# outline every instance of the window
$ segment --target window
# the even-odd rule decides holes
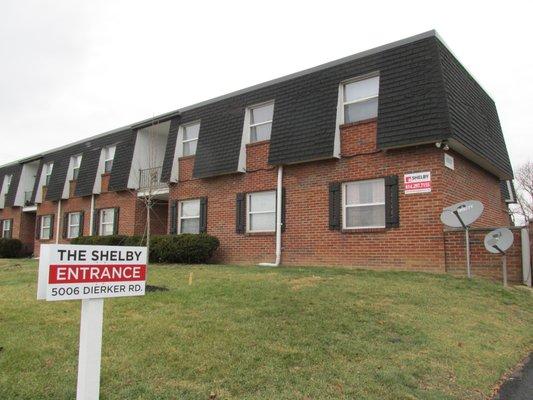
[[[196,152],[198,138],[200,127],[200,123],[196,123],[184,126],[183,127],[183,141],[182,139],[183,148],[182,155],[185,156],[194,155]]]
[[[45,165],[45,186],[48,186],[49,184],[53,169],[54,164],[52,163],[54,162],[50,162]]]
[[[100,210],[100,214],[99,233],[100,236],[106,236],[113,235],[115,231],[115,209],[112,208],[108,209],[104,209]]]
[[[263,105],[259,106],[250,108],[250,143],[266,140],[270,139],[272,124],[273,117],[274,103],[270,103]]]
[[[81,213],[79,212],[72,212],[74,213],[69,213],[67,219],[68,226],[67,227],[67,238],[69,239],[76,238],[80,236],[80,227]]]
[[[9,219],[7,220],[2,221],[2,238],[9,239],[11,238],[12,220]]]
[[[113,162],[115,154],[116,146],[110,146],[103,148],[104,158],[104,173],[110,173],[112,169],[113,165]]]
[[[371,78],[349,82],[343,85],[344,123],[348,123],[355,122],[377,117],[378,111],[379,77],[379,75]]]
[[[12,181],[12,175],[6,175],[5,180],[6,189],[5,192],[6,194],[9,193],[10,188]]]
[[[81,163],[82,157],[82,155],[76,155],[71,158],[71,162],[73,167],[72,178],[73,180],[77,180]]]
[[[385,183],[384,179],[369,180],[356,182],[346,183],[343,186],[343,228],[347,229],[368,228],[385,228]]]
[[[263,192],[249,193],[247,196],[247,232],[271,232],[275,231],[276,221],[276,191],[269,191],[267,192]]]
[[[51,238],[52,228],[52,216],[50,215],[44,215],[42,216],[41,217],[40,238],[40,239],[45,240],[47,240]]]
[[[193,200],[179,201],[179,224],[178,233],[199,233],[200,229],[200,199]]]

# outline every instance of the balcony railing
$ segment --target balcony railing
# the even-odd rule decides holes
[[[26,207],[34,205],[34,203],[32,200],[33,191],[25,191],[24,194],[24,206],[26,206]]]
[[[159,189],[167,187],[166,183],[161,181],[162,166],[158,166],[160,167],[156,167],[145,169],[139,170],[139,190],[147,191]]]

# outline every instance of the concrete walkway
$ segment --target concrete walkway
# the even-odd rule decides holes
[[[521,370],[516,372],[502,385],[498,394],[492,400],[533,400],[533,353],[532,353]]]

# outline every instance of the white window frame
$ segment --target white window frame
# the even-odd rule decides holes
[[[80,228],[81,222],[81,212],[70,212],[69,214],[68,212],[67,223],[67,238],[70,239],[76,238],[80,236],[81,236]],[[71,219],[73,215],[78,215],[78,224],[73,224]],[[76,236],[72,235],[72,228],[74,228],[75,227],[79,228],[78,229],[78,233]]]
[[[252,124],[251,122],[253,114],[254,109],[260,108],[271,105],[274,106],[274,100],[273,100],[262,103],[253,105],[248,107],[248,116],[249,114],[248,121],[249,121],[248,128],[248,143],[255,143],[270,140],[271,135],[272,131],[272,127],[274,111],[274,107],[273,106],[272,117],[269,121],[266,121]],[[265,125],[270,123],[271,127],[270,133],[268,139],[260,140],[256,141],[252,141],[252,128],[258,126]]]
[[[192,199],[182,200],[178,202],[178,234],[182,234],[182,220],[191,219],[198,219],[199,224],[198,225],[200,231],[200,217],[201,209],[200,200],[199,198],[197,199]],[[194,216],[186,217],[182,215],[182,208],[185,203],[191,203],[193,202],[197,202],[198,204],[198,216]]]
[[[383,202],[362,203],[358,204],[354,204],[346,205],[346,188],[348,185],[375,181],[381,181],[383,185],[383,189],[385,190],[385,178],[377,178],[375,179],[369,179],[356,181],[346,182],[342,184],[342,222],[343,230],[350,230],[373,229],[379,229],[386,228],[386,221],[384,225],[360,226],[353,226],[348,227],[346,224],[347,220],[346,215],[347,215],[346,210],[347,208],[351,208],[369,206],[374,206],[383,205],[385,209],[385,195]],[[386,213],[386,210],[383,211]]]
[[[104,160],[103,165],[104,173],[111,173],[111,172],[113,168],[115,152],[116,152],[116,147],[117,146],[113,145],[111,146],[107,146],[103,148],[104,154]],[[108,162],[111,162],[111,167],[108,172],[106,165],[107,166]]]
[[[48,186],[50,182],[51,177],[53,170],[54,164],[53,162],[49,162],[44,166],[46,167],[45,176],[45,186]]]
[[[6,175],[6,181],[5,179],[6,188],[5,192],[6,194],[9,193],[9,189],[10,191],[13,176],[11,173],[10,175]]]
[[[48,215],[42,215],[40,218],[40,224],[41,222],[40,231],[40,240],[47,240],[51,239],[52,235],[52,228],[53,230],[52,223],[52,215],[50,214]],[[44,233],[45,229],[48,229],[48,235],[45,237]],[[47,225],[43,222],[48,221],[48,225]]]
[[[276,190],[267,190],[269,191],[252,192],[246,194],[246,229],[247,233],[270,233],[276,231],[276,225],[277,201]],[[273,212],[272,210],[266,211],[256,211],[254,212],[250,210],[250,200],[254,194],[260,194],[263,193],[273,193],[274,197],[274,207]],[[273,213],[274,215],[274,229],[270,230],[254,230],[250,229],[250,224],[251,220],[250,216],[256,214],[270,214]]]
[[[79,154],[72,157],[72,167],[73,165],[72,174],[72,180],[77,180],[80,167],[81,166],[82,156],[83,155]]]
[[[11,219],[7,219],[2,221],[2,238],[10,238],[12,237],[11,232],[12,232]],[[6,232],[9,232],[9,237],[6,237]],[[6,226],[7,224],[7,228],[6,230]]]
[[[107,208],[99,210],[99,218],[98,235],[101,236],[111,236],[114,234],[115,230],[115,212],[116,212],[115,208]],[[103,216],[105,212],[110,212],[108,211],[112,212],[112,221],[110,222],[104,222],[104,220]],[[111,225],[112,229],[111,228],[111,233],[107,234],[104,234],[104,226],[108,226],[106,225]]]
[[[197,150],[197,145],[196,143],[195,152],[192,154],[188,154],[186,155],[184,151],[185,149],[185,144],[187,143],[194,142],[194,141],[198,142],[201,124],[200,120],[194,122],[188,123],[182,126],[181,151],[182,158],[183,157],[193,156],[196,154]],[[198,134],[196,138],[194,139],[189,139],[185,140],[185,134],[188,127],[191,127],[195,125],[198,125]]]
[[[352,78],[348,80],[341,82],[340,88],[341,94],[340,98],[341,104],[341,124],[346,123],[345,106],[358,103],[364,102],[373,99],[378,99],[378,111],[379,109],[379,90],[381,82],[379,73],[374,73]],[[373,96],[369,96],[350,101],[345,101],[345,86],[357,82],[362,81],[378,77],[378,94]],[[359,120],[357,121],[353,121],[350,123],[356,123],[364,120]]]

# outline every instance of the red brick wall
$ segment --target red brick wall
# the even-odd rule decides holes
[[[493,230],[488,228],[472,228],[469,233],[471,258],[471,269],[473,276],[488,278],[494,280],[502,281],[502,255],[489,253],[484,246],[484,239],[487,233]],[[461,230],[445,231],[445,241],[446,271],[455,275],[466,276],[466,254],[465,233]],[[520,228],[512,228],[514,235],[514,241],[513,245],[507,252],[507,270],[509,282],[517,283],[522,282],[522,258],[521,237]]]
[[[21,240],[24,246],[24,250],[29,253],[33,252],[35,232],[35,212],[23,212],[21,207],[6,207],[0,211],[0,220],[7,219],[12,219],[12,237]]]
[[[382,152],[376,149],[376,120],[341,127],[341,159],[284,166],[283,185],[286,191],[286,228],[282,235],[282,263],[297,265],[338,265],[379,268],[390,268],[445,272],[444,232],[439,217],[444,204],[472,198],[481,187],[490,187],[489,193],[478,196],[486,205],[486,213],[481,223],[502,224],[505,216],[497,179],[456,154],[456,172],[444,168],[443,151],[431,145]],[[251,263],[273,261],[275,256],[275,238],[273,234],[235,234],[235,193],[276,189],[277,169],[267,164],[269,143],[247,145],[247,173],[230,175],[207,179],[192,179],[193,158],[180,160],[180,183],[171,185],[170,196],[174,201],[208,196],[208,232],[218,237],[222,243],[215,260],[222,262]],[[362,230],[343,232],[329,230],[328,212],[329,204],[328,188],[330,182],[370,179],[398,174],[400,185],[400,227],[395,229]],[[404,194],[403,173],[430,171],[432,176],[432,192],[423,194]]]
[[[501,194],[499,179],[453,151],[448,151],[454,158],[454,170],[447,168],[443,168],[443,178],[445,187],[444,192],[444,206],[448,206],[461,201],[468,200],[478,200],[482,202],[484,206],[484,211],[482,216],[472,225],[476,227],[494,227],[509,226],[511,222],[507,207]]]

